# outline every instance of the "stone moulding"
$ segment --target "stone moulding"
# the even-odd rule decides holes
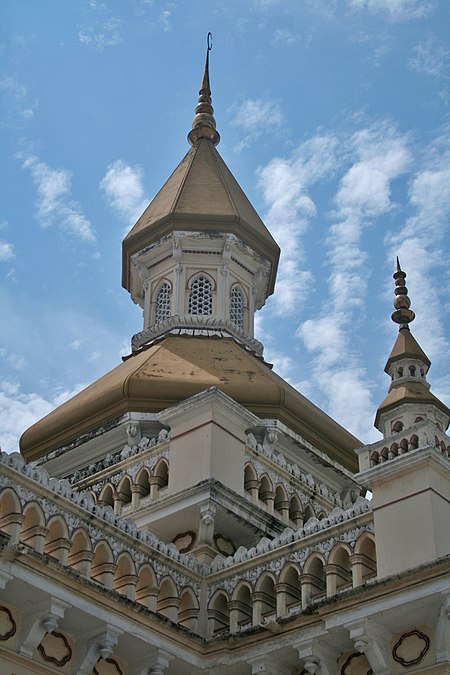
[[[222,332],[226,334],[222,337],[233,337],[238,343],[242,344],[257,356],[262,357],[263,351],[263,344],[249,335],[232,323],[229,319],[217,317],[200,315],[179,315],[177,316],[171,316],[157,324],[150,327],[134,335],[132,339],[132,351],[136,352],[144,346],[151,342],[160,338],[170,332],[191,329],[197,334],[208,334]]]
[[[4,633],[0,633],[0,641],[7,641],[11,637],[15,635],[17,628],[16,623],[10,610],[6,607],[0,605],[0,613],[6,614],[7,620],[11,626],[9,630],[7,628]]]
[[[60,514],[73,530],[83,524],[93,539],[106,539],[116,555],[127,550],[136,561],[145,560],[149,551],[142,550],[140,544],[150,547],[157,571],[162,575],[169,569],[171,574],[179,577],[179,582],[197,586],[199,580],[226,570],[245,561],[255,561],[254,567],[260,566],[263,555],[268,565],[285,554],[277,549],[287,546],[301,560],[306,555],[307,545],[302,540],[312,537],[323,553],[330,549],[333,542],[339,539],[350,542],[354,540],[356,529],[361,526],[368,532],[373,529],[370,503],[360,496],[350,508],[344,510],[337,507],[321,520],[312,517],[303,528],[296,530],[287,527],[280,536],[272,540],[264,538],[254,547],[247,549],[241,546],[234,555],[226,558],[219,556],[208,566],[200,563],[192,557],[180,553],[175,545],[162,542],[153,534],[138,529],[133,521],[123,519],[115,515],[110,507],[98,507],[90,496],[73,490],[68,481],[50,478],[45,468],[26,465],[21,455],[0,453],[0,465],[4,465],[0,477],[0,487],[12,487],[24,505],[31,501],[38,502],[48,517]],[[106,527],[95,523],[95,517],[106,523]],[[364,521],[358,526],[354,519],[362,517]]]
[[[392,650],[392,656],[394,660],[402,665],[402,666],[407,667],[418,664],[421,661],[428,651],[430,647],[430,638],[425,634],[417,629],[412,630],[403,634],[394,646]],[[416,647],[418,652],[416,656],[412,655],[409,659],[402,656],[400,652],[402,645],[408,641],[411,641],[411,638],[417,638],[419,643]]]
[[[47,634],[37,648],[43,659],[48,662],[53,663],[58,667],[62,667],[68,663],[72,658],[72,649],[65,636],[59,632],[53,631]],[[46,652],[45,638],[54,638],[62,643],[66,653],[59,658]]]

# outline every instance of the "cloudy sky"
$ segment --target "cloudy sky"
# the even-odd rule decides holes
[[[142,329],[141,313],[121,287],[121,239],[187,151],[187,140],[202,72],[207,31],[212,31],[211,77],[216,120],[222,139],[218,149],[283,250],[276,292],[258,315],[256,336],[264,342],[266,359],[303,393],[366,442],[378,437],[372,426],[375,411],[390,384],[382,369],[397,333],[391,319],[395,254],[400,255],[416,316],[412,331],[434,363],[429,376],[433,392],[450,405],[449,296],[450,162],[450,6],[449,0],[188,0],[75,0],[2,0],[1,5],[0,130],[1,134],[0,231],[0,442],[3,450],[14,451],[22,431],[65,399],[112,368],[129,349],[130,336]]]

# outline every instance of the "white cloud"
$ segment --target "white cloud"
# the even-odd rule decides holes
[[[19,451],[19,440],[21,433],[39,419],[46,415],[53,409],[53,405],[35,393],[29,394],[20,394],[14,388],[0,392],[0,446],[3,451],[8,452]]]
[[[399,255],[402,267],[408,274],[407,284],[414,311],[417,317],[412,327],[414,333],[431,360],[437,359],[442,367],[450,364],[449,353],[450,344],[444,335],[442,317],[446,304],[442,298],[448,296],[447,260],[441,253],[450,229],[450,126],[443,129],[441,134],[429,145],[427,152],[411,181],[409,191],[409,200],[414,212],[406,221],[403,226],[390,234],[386,239],[389,255],[393,260],[395,255]]]
[[[413,56],[410,60],[409,64],[416,72],[430,76],[434,78],[439,78],[446,75],[450,66],[450,50],[434,35],[429,35],[425,41],[420,43],[415,47]]]
[[[405,21],[424,17],[432,11],[435,4],[433,0],[347,0],[348,3],[352,10],[365,11],[374,14],[383,14],[393,21]]]
[[[283,43],[287,45],[292,45],[296,43],[299,39],[299,35],[293,33],[289,29],[285,28],[283,29],[279,29],[275,30],[274,39],[274,43],[279,43],[279,42]]]
[[[275,129],[281,126],[283,119],[283,114],[278,103],[270,100],[257,99],[247,98],[237,109],[230,125],[243,129],[246,135],[234,149],[238,152],[248,147],[260,137],[262,133],[266,132],[270,129]]]
[[[145,196],[142,180],[142,169],[138,166],[131,166],[120,160],[116,160],[108,166],[105,175],[100,182],[100,186],[104,193],[111,207],[115,209],[121,217],[129,224],[133,223],[142,213],[148,205],[148,200]]]
[[[2,107],[3,113],[2,120],[3,124],[9,127],[21,127],[33,118],[37,105],[37,100],[30,98],[27,88],[15,79],[11,77],[7,76],[0,79],[0,91],[3,103]]]
[[[266,10],[278,4],[279,4],[280,0],[254,0],[254,3],[257,8],[264,10]]]
[[[60,391],[53,397],[51,402],[54,407],[57,407],[61,405],[66,401],[73,397],[87,387],[87,383],[77,383],[73,388],[69,389],[65,389]]]
[[[258,183],[263,193],[264,200],[268,208],[264,220],[281,248],[282,252],[274,301],[276,314],[284,316],[301,308],[304,301],[309,294],[313,283],[312,273],[306,268],[302,240],[311,220],[316,214],[316,206],[307,191],[312,185],[332,173],[336,165],[337,139],[331,136],[317,136],[300,145],[290,158],[274,158],[265,166],[258,169]]]
[[[71,198],[71,187],[72,173],[66,169],[53,169],[35,155],[19,153],[18,158],[22,160],[22,166],[30,171],[32,178],[37,190],[37,217],[41,227],[57,226],[65,232],[87,243],[94,243],[96,239],[94,230],[90,222],[83,213],[80,204]]]
[[[172,27],[170,22],[171,12],[168,9],[162,10],[159,15],[159,23],[162,28],[165,32],[167,32],[171,31]]]
[[[4,381],[0,383],[0,448],[6,452],[14,452],[19,450],[19,439],[22,433],[33,424],[48,414],[56,407],[60,405],[83,389],[86,384],[78,384],[72,390],[58,391],[49,401],[36,393],[23,394],[20,390],[19,385]]]
[[[121,22],[117,17],[107,16],[99,16],[93,20],[93,24],[81,26],[77,36],[80,43],[87,46],[96,51],[100,52],[109,47],[113,47],[118,45],[124,40],[120,32]],[[104,5],[99,6],[94,2],[90,8],[100,14],[100,10],[106,9]]]
[[[11,260],[15,257],[13,245],[4,240],[0,239],[0,262],[3,262]]]
[[[367,383],[367,374],[352,343],[354,312],[359,312],[365,296],[367,274],[362,274],[367,255],[361,244],[364,230],[378,218],[394,207],[391,197],[391,183],[407,171],[411,162],[408,136],[402,135],[389,122],[379,122],[341,139],[339,146],[341,153],[339,169],[347,168],[340,179],[334,199],[335,209],[330,215],[333,219],[326,238],[327,259],[329,268],[328,291],[317,316],[307,320],[299,326],[297,333],[312,356],[313,379],[327,402],[326,406],[331,415],[357,435],[361,435],[367,440],[375,438],[371,423],[374,408]]]

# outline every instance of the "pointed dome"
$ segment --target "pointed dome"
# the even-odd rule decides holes
[[[404,328],[399,330],[397,338],[389,356],[385,368],[385,372],[389,374],[391,366],[397,361],[408,358],[409,359],[416,359],[425,364],[428,370],[431,364],[431,362],[414,337],[408,328]]]
[[[130,292],[131,256],[175,230],[202,232],[217,232],[233,234],[271,263],[269,294],[273,293],[280,249],[211,141],[203,137],[198,139],[127,235],[123,242],[123,286]]]
[[[174,231],[205,233],[222,233],[234,235],[269,263],[270,269],[267,287],[267,296],[273,293],[280,251],[277,244],[216,149],[220,139],[213,114],[209,73],[209,53],[211,49],[211,34],[208,32],[206,61],[192,128],[188,135],[188,140],[192,147],[124,239],[122,254],[122,285],[132,294],[132,257]]]

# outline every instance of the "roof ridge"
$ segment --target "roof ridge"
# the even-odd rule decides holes
[[[196,144],[191,147],[185,156],[186,159],[190,154],[189,165],[185,173],[179,185],[177,192],[173,201],[172,206],[170,213],[175,213],[177,206],[189,175],[192,169],[198,149],[198,145]]]

